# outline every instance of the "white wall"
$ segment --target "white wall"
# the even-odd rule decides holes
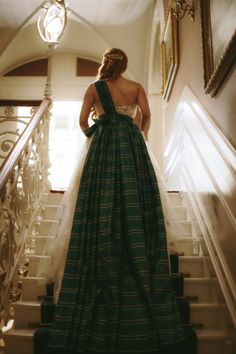
[[[170,186],[177,182],[182,181],[181,187],[180,191],[187,191],[189,197],[196,216],[210,256],[233,319],[236,326],[236,265],[235,261],[236,249],[236,245],[235,241],[236,237],[236,182],[235,176],[236,162],[236,154],[234,149],[214,123],[210,116],[189,88],[186,85],[180,96],[176,112],[172,120],[173,123],[171,128],[166,151],[166,174],[168,178],[168,182]]]
[[[85,89],[89,82],[94,79],[90,77],[76,77],[76,55],[68,54],[55,54],[52,59],[52,99],[55,100],[82,100]],[[43,99],[46,80],[46,77],[9,77],[0,77],[0,99]]]
[[[181,93],[186,84],[189,86],[201,103],[209,113],[214,121],[233,146],[236,147],[236,121],[235,117],[236,107],[235,91],[236,71],[233,69],[224,82],[220,91],[213,99],[209,94],[205,94],[204,89],[203,57],[201,31],[200,0],[196,4],[194,21],[191,21],[187,15],[179,23],[180,60],[180,64],[170,97],[165,112],[168,130],[171,126],[172,122]],[[228,21],[223,16],[223,20]],[[168,4],[168,0],[164,1]]]
[[[163,109],[162,96],[159,94],[153,94],[148,97],[150,105],[151,113],[151,124],[148,136],[148,142],[150,145],[156,159],[160,167],[161,168],[162,168],[163,162],[163,148],[164,150],[163,141],[163,133],[164,135],[163,128],[164,130],[162,117],[163,115]]]

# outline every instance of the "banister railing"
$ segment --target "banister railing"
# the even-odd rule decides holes
[[[37,217],[40,213],[39,206],[39,201],[43,194],[48,192],[50,187],[48,179],[48,170],[49,166],[48,151],[49,115],[49,108],[51,101],[48,99],[44,99],[36,112],[13,147],[0,169],[0,306],[1,316],[1,327],[8,317],[9,309],[9,293],[13,291],[15,286],[14,281],[18,281],[16,275],[20,273],[19,258],[22,257],[26,239],[34,230],[37,226]]]
[[[6,159],[1,167],[0,172],[0,190],[1,192],[3,186],[12,170],[15,165],[20,158],[22,152],[25,146],[32,135],[34,131],[38,125],[44,113],[49,106],[50,104],[50,100],[46,99],[44,99],[41,104],[39,108],[35,114],[33,119],[31,120],[26,129],[13,148],[12,148],[10,156]]]

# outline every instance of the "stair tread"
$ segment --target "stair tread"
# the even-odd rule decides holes
[[[218,337],[216,338],[220,339],[228,337],[228,332],[226,330],[220,329],[196,329],[197,336],[200,338],[213,338]]]
[[[190,303],[190,307],[193,308],[214,308],[223,307],[221,306],[226,307],[226,304],[212,303],[206,303],[203,302],[199,303]]]
[[[179,258],[180,261],[184,259],[185,260],[196,260],[201,261],[207,258],[210,258],[206,256],[191,255],[193,256],[189,255],[180,255]]]
[[[198,277],[192,278],[188,277],[190,278],[185,278],[185,281],[188,282],[206,282],[213,281],[217,280],[217,278],[207,277]]]
[[[57,237],[55,236],[51,235],[53,236],[47,235],[37,235],[39,236],[34,236],[33,239],[37,239],[35,240],[40,239],[44,239],[42,238],[50,239],[54,239]],[[32,239],[32,237],[33,236],[29,236],[30,239]]]
[[[170,241],[177,242],[178,244],[178,241],[187,241],[192,242],[190,241],[200,240],[200,237],[196,237],[192,236],[194,237],[184,236],[180,236],[177,238]]]
[[[56,235],[50,235],[52,236],[49,235],[39,234],[39,236],[35,236],[34,239],[38,240],[36,239],[46,239],[44,238],[51,239],[56,239]]]
[[[24,306],[35,307],[39,307],[41,306],[41,302],[31,301],[19,301],[15,302],[11,305],[16,306]]]
[[[61,219],[43,219],[41,222],[41,223],[46,222],[50,222],[57,223],[61,221]]]
[[[33,337],[34,334],[37,329],[14,329],[14,328],[4,333],[4,336],[20,336]]]
[[[35,254],[37,255],[29,255],[28,258],[45,258],[46,260],[46,258],[50,259],[51,257],[52,256],[44,255],[39,255]]]
[[[35,280],[42,281],[48,279],[45,277],[38,276],[40,277],[34,276],[27,276],[25,277],[21,276],[19,277],[22,282],[23,279],[23,281],[27,280],[25,281],[30,280]]]
[[[192,222],[189,220],[173,220],[173,223],[178,223],[189,224],[190,225],[191,224],[192,226]]]

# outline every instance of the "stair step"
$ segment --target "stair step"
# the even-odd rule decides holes
[[[181,254],[183,253],[186,256],[192,256],[197,253],[195,252],[196,246],[194,249],[194,243],[196,240],[195,238],[189,237],[181,237],[175,240],[171,240],[171,242],[174,248],[174,251]]]
[[[205,329],[211,330],[220,329],[222,324],[224,323],[220,324],[221,314],[227,310],[226,305],[215,303],[191,303],[190,306],[191,310],[190,315],[192,325],[197,324],[202,324],[204,330]]]
[[[198,237],[202,236],[202,234],[201,230],[199,226],[199,223],[197,221],[193,220],[192,222],[192,226],[193,236]]]
[[[55,236],[58,230],[58,228],[60,224],[60,220],[43,220],[40,225],[39,227],[39,231],[40,235],[47,236]]]
[[[198,220],[196,218],[196,216],[192,207],[190,203],[189,203],[186,205],[183,200],[183,204],[186,208],[187,213],[186,216],[187,214],[187,219],[190,220],[194,221]]]
[[[46,253],[46,243],[50,241],[54,242],[53,241],[55,240],[55,236],[35,236],[33,240],[34,240],[34,254],[37,255],[41,255],[45,253]],[[32,241],[29,237],[29,241],[28,239],[27,242],[30,242],[32,246]]]
[[[45,270],[46,269],[50,269],[52,265],[52,261],[50,256],[36,255],[30,255],[29,258],[29,277],[33,277],[42,276],[42,274],[37,274],[37,271],[40,260],[41,261],[43,262]]]
[[[4,338],[6,348],[4,348],[4,354],[33,354],[33,338],[35,331],[35,329],[12,329],[7,332],[3,334],[3,340]]]
[[[178,235],[181,231],[181,236],[184,237],[191,237],[192,235],[192,223],[189,221],[173,221],[173,228],[177,230],[178,230]]]
[[[214,292],[219,289],[217,289],[217,284],[215,279],[207,278],[185,278],[184,281],[184,295],[193,297],[196,296],[198,297],[198,302],[204,302],[204,303],[208,302],[212,302],[215,297],[215,293]]]
[[[28,301],[33,302],[37,302],[39,296],[41,297],[45,295],[46,293],[46,287],[47,279],[43,277],[21,277],[20,279],[22,282],[22,300],[23,302]]]
[[[203,254],[209,256],[209,254],[205,241],[203,237],[199,238],[202,251]]]
[[[182,221],[186,221],[187,215],[186,207],[185,206],[181,206],[177,205],[179,206],[172,206],[171,208],[172,212],[171,210],[171,215],[174,221],[175,220]]]
[[[181,206],[182,204],[182,198],[180,193],[178,192],[168,192],[168,198],[170,202],[171,205],[174,206]]]
[[[63,197],[63,193],[61,192],[54,192],[52,193],[52,192],[50,193],[44,197],[43,204],[54,205],[60,205],[62,197]]]
[[[198,354],[229,354],[233,353],[233,352],[230,347],[230,342],[229,340],[227,331],[218,329],[219,330],[208,330],[202,329],[204,330],[196,330],[197,335],[198,339]]]
[[[15,318],[14,325],[14,329],[27,329],[34,324],[35,325],[40,323],[41,321],[41,303],[37,302],[19,301],[11,304],[14,309],[14,320]]]
[[[62,217],[63,211],[63,206],[57,205],[45,205],[44,208],[44,218],[47,219],[51,220],[60,219]]]
[[[179,256],[179,272],[188,274],[189,273],[191,278],[199,278],[204,277],[204,267],[203,260],[204,262],[204,257],[200,256]]]

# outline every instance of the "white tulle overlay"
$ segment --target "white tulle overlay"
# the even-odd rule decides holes
[[[54,225],[48,233],[52,235],[56,235],[56,237],[51,240],[46,242],[44,249],[43,254],[51,257],[51,266],[49,270],[48,265],[43,259],[39,262],[37,270],[37,276],[46,278],[48,282],[55,282],[54,291],[54,296],[56,301],[57,301],[63,276],[69,241],[73,222],[75,205],[81,177],[88,150],[91,144],[92,138],[85,140],[78,156],[77,157],[77,162],[68,187],[63,196],[60,202],[60,206],[62,207],[62,216],[61,213],[61,209],[58,208],[58,214],[54,217],[61,220],[59,227]]]
[[[84,164],[92,139],[92,138],[84,140],[84,145],[80,151],[75,169],[68,187],[61,200],[60,204],[63,208],[63,213],[62,218],[58,212],[58,216],[61,220],[61,222],[58,230],[51,228],[50,234],[56,234],[56,238],[46,243],[44,251],[44,255],[51,257],[52,263],[50,270],[42,258],[40,262],[37,271],[37,276],[46,278],[48,282],[55,282],[54,291],[55,302],[57,301],[63,276],[69,241],[73,222],[75,205],[76,203],[79,186]],[[152,151],[148,143],[146,142],[147,149],[155,171],[158,183],[164,215],[168,242],[183,234],[183,230],[176,230],[176,224],[173,228],[173,220],[175,219],[165,186],[165,181]]]

